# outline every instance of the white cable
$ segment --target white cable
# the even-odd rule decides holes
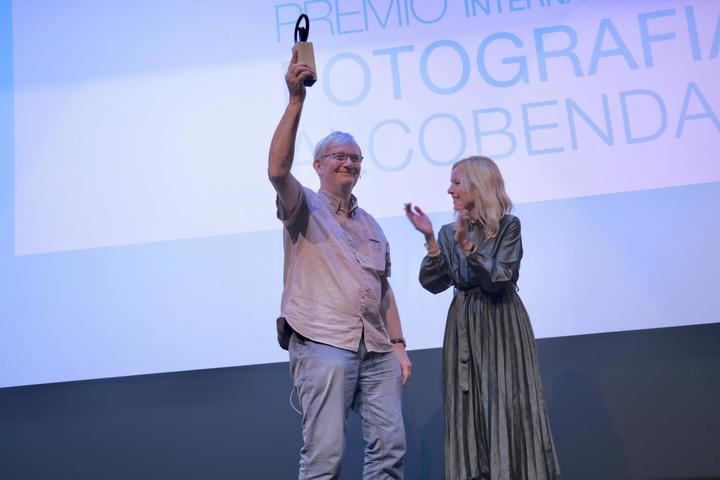
[[[296,389],[293,387],[291,390],[289,400],[290,405],[298,414],[302,415],[303,413],[300,409],[296,408],[296,407],[293,402],[293,393],[296,393]]]

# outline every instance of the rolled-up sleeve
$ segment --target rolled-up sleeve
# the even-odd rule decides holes
[[[308,197],[304,187],[298,189],[298,198],[292,211],[287,211],[284,204],[281,201],[279,197],[276,197],[277,217],[288,231],[294,243],[299,234],[303,233],[307,226],[307,222],[309,217],[310,207],[308,204]]]

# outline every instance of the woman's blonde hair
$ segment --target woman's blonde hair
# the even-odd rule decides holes
[[[474,204],[470,212],[471,219],[479,222],[483,225],[486,238],[494,238],[498,233],[500,219],[512,210],[513,204],[505,190],[504,181],[499,169],[494,161],[487,157],[481,156],[470,156],[455,163],[452,168],[457,170],[461,186],[474,198]]]

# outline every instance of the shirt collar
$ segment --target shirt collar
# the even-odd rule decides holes
[[[352,194],[350,200],[350,206],[347,212],[342,208],[342,203],[340,199],[322,188],[320,188],[318,192],[320,194],[327,200],[332,209],[336,215],[340,213],[346,213],[350,217],[354,216],[355,213],[358,206],[357,198]]]

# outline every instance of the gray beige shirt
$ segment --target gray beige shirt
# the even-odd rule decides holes
[[[287,212],[279,201],[277,215],[284,225],[284,288],[281,304],[281,313],[296,332],[314,341],[357,352],[363,333],[367,351],[384,352],[392,351],[384,321],[383,307],[384,283],[390,272],[389,245],[379,225],[367,212],[357,206],[357,200],[353,195],[349,211],[342,210],[340,200],[322,189],[316,193],[303,186],[295,211]]]

